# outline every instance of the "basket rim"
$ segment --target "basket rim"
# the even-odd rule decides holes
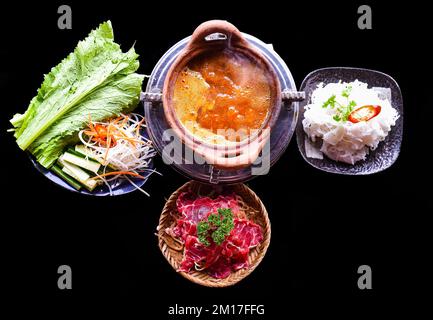
[[[165,231],[164,225],[165,221],[172,211],[169,206],[176,201],[180,193],[188,190],[195,185],[205,185],[199,182],[191,180],[184,184],[172,193],[166,202],[160,216],[159,223],[157,228],[158,246],[163,256],[175,271],[185,278],[196,284],[208,287],[226,287],[234,285],[242,280],[252,273],[262,261],[267,251],[270,244],[271,232],[271,226],[267,211],[263,203],[253,190],[246,185],[241,183],[232,185],[229,186],[235,190],[241,188],[251,196],[259,207],[260,215],[264,222],[263,235],[263,240],[259,246],[259,251],[254,260],[247,269],[241,269],[234,272],[227,278],[223,279],[217,279],[210,276],[206,277],[206,279],[202,279],[193,274],[185,272],[178,272],[174,264],[172,255],[165,240],[163,235]],[[253,250],[250,249],[249,256],[252,254]],[[233,275],[238,275],[234,277]]]

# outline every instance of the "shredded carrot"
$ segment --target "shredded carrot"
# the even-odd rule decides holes
[[[144,141],[138,140],[134,138],[126,137],[127,136],[120,138],[131,143],[134,145],[135,145],[135,143],[143,144],[147,143]]]
[[[110,124],[113,124],[114,125],[118,123],[122,118],[123,117],[119,117],[115,119],[110,122]]]
[[[145,119],[144,116],[142,119],[138,124],[136,128],[136,136],[139,136],[140,132],[141,125],[144,123]]]
[[[114,172],[110,172],[98,175],[94,177],[89,178],[92,179],[96,179],[107,176],[116,175],[130,175],[139,178],[145,179],[146,178],[134,172],[130,171],[112,171]]]
[[[93,131],[89,131],[86,130],[82,132],[88,136],[93,136],[97,134]]]
[[[120,131],[118,131],[119,136],[120,135],[119,139],[121,139],[127,141],[132,144],[134,148],[136,147],[135,143],[142,143],[143,141],[127,136],[124,132]]]
[[[111,141],[110,128],[110,124],[107,128],[107,146],[103,161],[104,161],[105,164],[107,161],[108,155],[111,145]]]
[[[129,116],[125,116],[121,124],[121,127],[124,127],[129,120]]]
[[[91,122],[91,118],[89,114],[89,121],[88,130],[83,131],[83,133],[90,137],[94,141],[107,146],[107,149],[104,158],[105,161],[107,157],[109,149],[112,147],[112,144],[116,145],[116,140],[124,140],[128,142],[135,148],[137,148],[136,144],[145,144],[145,142],[141,140],[140,135],[140,129],[146,118],[141,119],[136,126],[135,130],[135,134],[138,138],[131,137],[124,132],[124,127],[130,120],[130,116],[120,116],[112,120],[106,125]]]

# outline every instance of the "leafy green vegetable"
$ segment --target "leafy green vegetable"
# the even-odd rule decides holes
[[[209,215],[207,221],[200,221],[197,225],[197,233],[199,241],[208,247],[210,244],[209,237],[211,237],[214,243],[218,245],[221,245],[230,233],[234,227],[233,216],[231,209],[223,209],[218,209],[218,214],[213,214]]]
[[[14,127],[17,143],[21,149],[30,151],[41,165],[48,168],[54,163],[67,145],[77,142],[79,130],[83,129],[90,117],[93,121],[100,121],[132,111],[138,102],[144,76],[134,73],[139,67],[138,56],[132,47],[128,52],[122,53],[119,45],[114,42],[113,30],[110,21],[100,24],[97,29],[92,31],[87,38],[79,42],[75,50],[49,73],[45,77],[37,95],[32,99],[28,108],[24,114],[17,114],[10,120]]]
[[[344,121],[347,121],[350,114],[353,110],[356,105],[356,102],[352,100],[351,100],[343,111],[343,117]]]
[[[324,102],[322,106],[324,108],[330,107],[333,109],[337,108],[336,109],[336,113],[333,117],[334,120],[338,122],[341,121],[347,121],[350,114],[353,110],[356,105],[356,101],[352,100],[349,101],[349,97],[353,86],[347,85],[340,95],[345,98],[346,98],[348,104],[344,105],[343,105],[336,101],[336,96],[335,94],[333,95]]]
[[[208,232],[210,228],[210,224],[208,222],[204,221],[200,221],[197,225],[197,230],[198,240],[205,245],[209,247],[210,243],[207,238],[208,238]]]
[[[324,108],[328,108],[326,107],[331,106],[331,108],[335,108],[335,104],[337,103],[336,100],[336,95],[332,95],[327,101],[326,100],[322,106]]]
[[[341,121],[341,117],[340,116],[336,114],[336,115],[333,116],[333,119],[338,122]]]
[[[341,95],[346,98],[348,98],[351,92],[352,88],[352,87],[353,86],[349,85],[342,91]]]

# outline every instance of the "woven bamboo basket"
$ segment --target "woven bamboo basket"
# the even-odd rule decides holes
[[[257,267],[265,255],[270,243],[271,233],[270,223],[266,209],[257,195],[249,188],[243,184],[239,184],[227,186],[213,186],[205,185],[195,181],[190,181],[185,184],[174,192],[170,197],[166,203],[161,214],[157,230],[159,247],[163,255],[174,269],[177,270],[183,258],[184,246],[175,240],[165,232],[166,229],[175,225],[179,214],[176,205],[176,201],[181,192],[190,191],[201,196],[209,196],[216,195],[218,191],[216,188],[222,188],[234,192],[241,197],[248,207],[245,211],[248,218],[261,226],[263,231],[263,241],[256,247],[250,250],[248,260],[250,266],[246,269],[241,269],[230,274],[230,276],[224,279],[216,279],[210,276],[206,272],[192,271],[188,273],[182,272],[178,272],[185,278],[193,282],[204,286],[213,287],[225,287],[233,285],[245,278]]]

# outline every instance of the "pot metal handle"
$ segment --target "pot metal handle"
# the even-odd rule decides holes
[[[303,91],[287,90],[283,90],[281,94],[281,97],[283,101],[297,102],[305,100],[306,96],[305,92]]]
[[[161,102],[162,100],[162,94],[158,92],[141,92],[140,97],[140,101],[143,102]]]

